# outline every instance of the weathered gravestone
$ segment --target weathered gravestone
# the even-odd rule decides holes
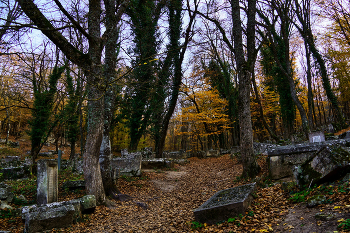
[[[111,166],[113,170],[116,170],[116,174],[118,174],[118,176],[140,176],[141,174],[141,167],[142,155],[140,152],[134,153],[129,153],[125,152],[128,154],[122,154],[125,156],[114,158],[111,161]]]
[[[46,204],[54,202],[57,202],[58,198],[58,165],[56,160],[39,160],[37,164],[37,204],[40,205]]]
[[[325,141],[325,136],[323,132],[319,131],[317,132],[313,132],[309,133],[309,142],[312,143],[321,142]]]
[[[196,221],[203,223],[207,223],[212,224],[222,221],[227,221],[227,219],[238,216],[240,214],[244,214],[246,210],[250,205],[253,198],[252,194],[255,190],[256,186],[256,182],[251,184],[249,184],[229,189],[219,191],[211,197],[211,198],[198,208],[194,210],[194,214]]]
[[[315,184],[318,185],[325,182],[337,180],[338,179],[350,172],[350,154],[348,148],[337,146],[333,146],[329,147],[325,146],[316,153],[308,160],[299,166],[295,167],[294,171],[294,175],[297,183],[300,187],[307,187],[311,186]]]

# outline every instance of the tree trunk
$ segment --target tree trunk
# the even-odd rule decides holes
[[[102,67],[101,62],[102,52],[100,47],[100,43],[92,43],[92,40],[89,44],[89,56],[92,62],[89,70],[86,75],[88,84],[87,88],[88,92],[88,125],[84,156],[84,175],[86,186],[86,193],[90,195],[95,195],[97,204],[100,205],[105,202],[105,196],[99,162],[99,155],[102,138],[103,128],[103,111],[104,107],[103,96],[103,92],[102,88],[104,84],[102,76]],[[100,23],[101,1],[99,0],[91,0],[89,6],[89,12],[88,25],[89,33],[93,39],[97,42],[101,33]]]
[[[253,134],[251,118],[250,103],[250,89],[251,75],[250,70],[254,71],[255,51],[255,28],[256,0],[248,0],[247,25],[247,61],[246,61],[244,56],[243,35],[243,31],[240,13],[240,0],[231,0],[232,14],[233,29],[234,43],[234,51],[239,82],[239,92],[238,105],[240,110],[239,113],[240,139],[240,150],[243,163],[243,171],[242,176],[245,177],[253,178],[260,172],[260,168],[256,161],[254,154],[253,143]]]

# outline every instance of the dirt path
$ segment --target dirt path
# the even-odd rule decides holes
[[[236,178],[242,173],[242,166],[227,156],[216,158],[209,158],[205,159],[191,158],[188,164],[181,166],[177,165],[175,170],[146,172],[141,178],[130,180],[123,179],[118,183],[122,192],[132,196],[132,200],[125,202],[116,202],[112,201],[109,207],[98,207],[88,220],[79,223],[64,231],[73,232],[273,232],[335,232],[340,218],[350,218],[348,210],[341,210],[333,211],[336,204],[309,209],[302,205],[296,206],[291,204],[279,185],[263,188],[259,186],[254,200],[249,210],[250,216],[248,215],[242,219],[238,219],[234,222],[209,225],[205,225],[195,229],[190,228],[194,220],[193,209],[197,208],[218,191],[240,185],[247,182],[237,181]],[[315,220],[315,213],[323,211],[330,211],[337,212],[334,219],[330,221]],[[259,163],[266,170],[265,158],[260,158]],[[350,204],[349,198],[341,204],[345,206]]]

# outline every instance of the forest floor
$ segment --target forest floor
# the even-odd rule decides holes
[[[350,215],[349,182],[337,183],[312,189],[307,192],[299,192],[291,196],[293,189],[283,189],[281,184],[273,183],[266,178],[267,167],[266,162],[266,157],[262,156],[258,157],[259,163],[263,170],[257,180],[257,191],[251,206],[244,217],[231,218],[224,222],[213,225],[196,223],[192,212],[218,191],[255,181],[240,180],[242,166],[236,158],[231,158],[228,154],[220,157],[203,159],[195,158],[190,158],[189,163],[182,165],[175,165],[173,169],[153,170],[142,171],[142,177],[124,177],[118,180],[118,186],[121,192],[131,196],[131,200],[122,202],[108,199],[107,205],[97,207],[94,213],[83,216],[82,220],[68,228],[51,230],[55,232],[273,232],[342,232],[336,226],[343,223],[345,228],[350,228]],[[7,230],[13,232],[23,232],[23,225],[21,217],[11,217],[5,218],[0,218],[0,230]],[[313,194],[326,194],[328,203],[312,208],[307,208],[304,201]],[[60,188],[59,201],[67,200],[85,195],[83,190],[68,193]],[[323,221],[315,219],[315,213],[325,213],[331,211],[334,215],[333,220]],[[27,199],[35,195],[35,186],[31,193],[27,193]],[[69,174],[61,178],[60,183],[70,178]]]

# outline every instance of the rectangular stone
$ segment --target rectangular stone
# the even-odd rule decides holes
[[[317,131],[319,132],[313,132],[309,133],[309,141],[310,143],[323,142],[325,141],[325,136],[323,132],[321,131]]]
[[[252,194],[255,190],[256,186],[256,182],[251,184],[244,185],[229,189],[219,191],[211,197],[211,198],[198,208],[194,210],[194,214],[196,221],[203,223],[207,223],[212,224],[222,221],[226,221],[230,218],[236,217],[240,214],[244,214],[247,209],[250,205],[253,198]]]
[[[114,158],[111,161],[111,166],[113,170],[117,170],[119,174],[119,176],[124,176],[122,175],[129,176],[140,176],[141,174],[141,165],[142,157],[141,153],[130,153],[125,156]]]
[[[39,160],[37,164],[38,164],[37,173],[37,204],[40,205],[46,204],[54,202],[57,202],[58,198],[58,165],[56,160]]]

